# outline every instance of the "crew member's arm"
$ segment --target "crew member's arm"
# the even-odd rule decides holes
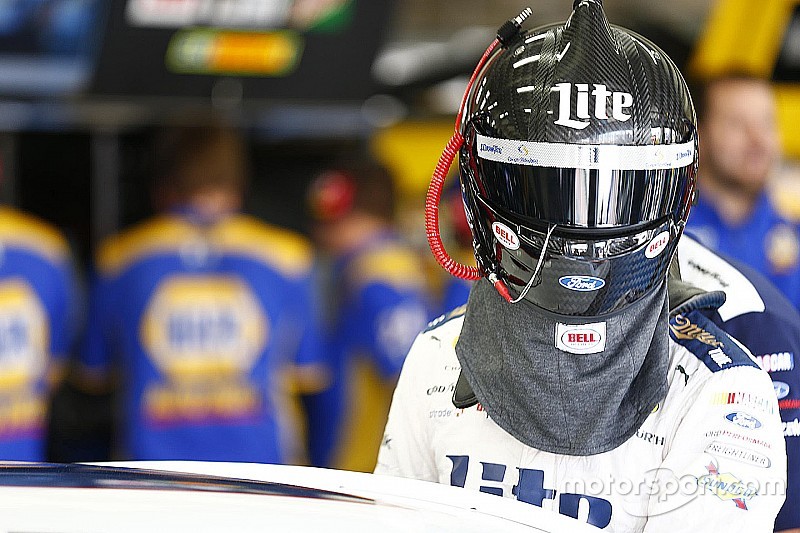
[[[334,390],[334,366],[330,352],[325,350],[318,298],[315,291],[316,285],[313,271],[294,283],[294,294],[291,302],[293,323],[297,326],[298,344],[293,358],[292,375],[296,390],[303,405],[307,434],[308,459],[313,466],[330,466],[330,457],[335,446],[338,429],[342,417],[341,408],[342,403]]]
[[[114,305],[115,292],[112,285],[112,280],[104,277],[98,277],[91,287],[89,302],[85,335],[78,352],[77,360],[70,378],[74,385],[83,392],[94,394],[104,394],[109,392],[112,387],[111,366],[112,347],[114,343],[114,333],[116,329],[114,321]]]
[[[420,294],[408,290],[404,291],[385,285],[373,284],[363,290],[361,306],[364,318],[368,322],[366,329],[368,351],[374,355],[375,363],[383,376],[394,381],[399,373],[406,355],[417,334],[425,328],[430,319],[429,312]]]

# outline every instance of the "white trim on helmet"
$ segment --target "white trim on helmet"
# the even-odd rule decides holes
[[[607,145],[587,145],[524,141],[495,138],[477,134],[478,156],[483,159],[504,163],[541,167],[626,170],[649,170],[682,168],[695,163],[695,141],[678,144],[635,146]]]

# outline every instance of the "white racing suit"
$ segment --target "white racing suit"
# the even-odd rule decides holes
[[[526,502],[573,517],[609,531],[622,532],[770,532],[784,499],[786,476],[785,446],[776,398],[770,378],[739,345],[696,310],[674,316],[670,320],[670,369],[668,393],[635,435],[614,450],[593,456],[572,456],[549,453],[524,445],[494,423],[480,404],[463,410],[453,406],[452,397],[461,368],[454,349],[463,324],[463,310],[441,318],[418,336],[406,360],[395,394],[375,472],[460,486]]]

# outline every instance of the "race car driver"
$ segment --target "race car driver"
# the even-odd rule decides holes
[[[412,345],[396,389],[376,472],[467,487],[544,507],[611,531],[770,531],[785,497],[786,459],[778,407],[770,380],[743,347],[705,316],[724,303],[723,292],[704,292],[665,281],[694,196],[697,161],[695,115],[686,83],[670,59],[646,39],[608,23],[600,0],[577,0],[567,23],[521,32],[524,15],[504,25],[478,65],[466,93],[455,134],[436,169],[428,199],[426,225],[432,249],[444,267],[460,276],[477,278],[465,309],[434,322]],[[456,264],[444,251],[436,231],[436,205],[444,175],[457,151],[460,157],[462,191],[472,231],[477,268]]]
[[[775,531],[783,532],[800,528],[800,506],[796,505],[800,492],[800,424],[797,417],[800,412],[800,367],[795,368],[794,355],[800,353],[800,315],[790,301],[763,275],[751,267],[731,258],[723,258],[686,233],[680,239],[673,273],[686,283],[706,291],[723,291],[726,296],[725,303],[714,311],[708,310],[707,315],[712,321],[738,340],[752,353],[758,363],[772,378],[784,431],[787,456],[787,475],[786,500],[775,521]],[[449,310],[466,303],[472,282],[451,276],[446,295]]]

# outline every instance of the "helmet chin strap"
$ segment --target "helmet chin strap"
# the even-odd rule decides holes
[[[553,224],[549,228],[539,256],[537,264],[529,281],[525,286],[523,290],[517,298],[512,300],[508,300],[512,305],[522,300],[533,285],[535,280],[539,275],[546,252],[549,241],[554,230],[556,229],[557,225]]]
[[[441,239],[439,225],[439,205],[445,180],[454,159],[464,142],[464,138],[461,131],[463,114],[468,96],[478,75],[495,49],[499,46],[505,47],[519,32],[522,24],[532,13],[531,8],[526,8],[516,17],[504,23],[498,31],[497,36],[485,51],[473,72],[462,99],[456,119],[454,133],[445,148],[436,166],[427,192],[425,206],[425,223],[427,239],[432,252],[438,263],[450,274],[460,278],[473,281],[482,278],[483,274],[478,267],[461,264],[453,259],[447,252]],[[490,273],[488,277],[500,294],[508,301],[512,301],[507,286],[495,273]]]

